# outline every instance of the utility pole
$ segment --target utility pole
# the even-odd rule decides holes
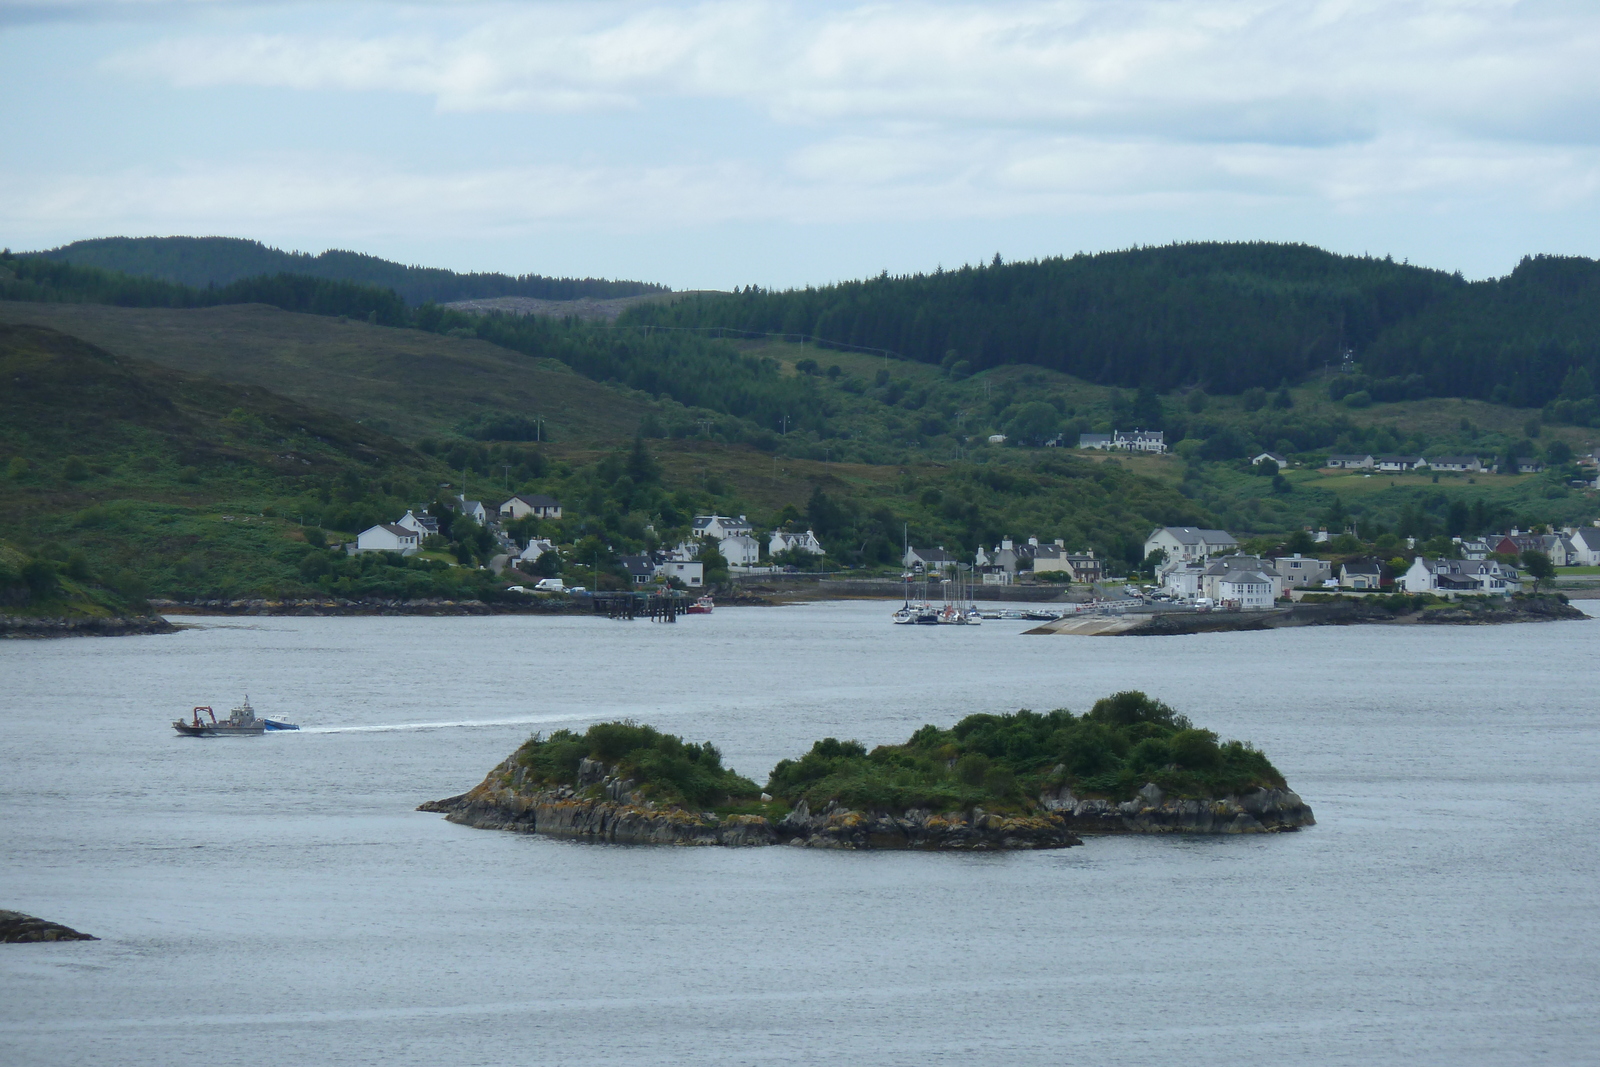
[[[509,490],[509,478],[510,464],[501,464],[505,473],[505,487],[508,492]]]

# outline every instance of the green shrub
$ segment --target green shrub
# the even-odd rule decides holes
[[[1126,799],[1150,780],[1176,795],[1200,797],[1236,793],[1260,786],[1283,787],[1283,779],[1260,752],[1236,741],[1220,745],[1214,732],[1198,729],[1167,705],[1138,691],[1125,691],[1100,700],[1081,718],[1062,708],[1042,715],[1025,709],[1008,715],[970,715],[948,729],[924,725],[903,745],[881,746],[868,753],[858,743],[824,739],[798,760],[783,760],[774,768],[766,789],[790,806],[805,800],[814,811],[834,801],[856,809],[900,811],[919,806],[948,812],[981,805],[987,810],[1031,811],[1041,790],[1067,785],[1079,794]]]
[[[582,736],[563,730],[546,739],[536,737],[524,744],[517,754],[518,761],[532,772],[536,782],[551,785],[575,785],[579,766],[584,757],[597,760],[638,783],[638,788],[657,802],[703,808],[721,806],[733,801],[751,801],[760,793],[754,783],[721,766],[721,752],[711,743],[694,744],[631,721],[594,724]]]

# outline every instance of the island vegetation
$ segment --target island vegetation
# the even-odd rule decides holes
[[[614,841],[743,845],[791,842],[819,847],[966,848],[1057,848],[1076,843],[1075,832],[1250,832],[1310,825],[1311,814],[1262,752],[1239,741],[1224,742],[1159,701],[1135,690],[1100,699],[1081,717],[1067,710],[971,715],[949,728],[926,725],[904,743],[868,749],[859,742],[825,738],[798,759],[780,761],[764,788],[722,766],[719,750],[628,721],[596,724],[581,735],[568,730],[531,738],[469,793],[421,806],[470,825]]]

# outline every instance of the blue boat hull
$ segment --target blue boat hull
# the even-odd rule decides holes
[[[298,725],[264,718],[262,722],[267,731],[288,731],[301,729]]]

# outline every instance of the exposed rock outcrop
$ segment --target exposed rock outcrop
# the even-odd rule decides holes
[[[67,618],[0,615],[0,638],[36,638],[86,636],[115,636],[176,633],[178,628],[159,615],[127,617],[84,616]]]
[[[814,848],[859,849],[969,850],[974,851],[1061,848],[1083,843],[1068,830],[1062,817],[1051,813],[1029,816],[999,815],[976,808],[969,812],[937,813],[914,808],[901,815],[853,810],[832,802],[824,811],[813,815],[803,799],[778,825],[780,837],[788,844]]]
[[[525,789],[526,770],[511,757],[491,771],[482,783],[463,795],[421,805],[418,810],[444,813],[450,821],[480,828],[509,830],[610,843],[743,846],[777,844],[777,833],[767,818],[749,815],[718,816],[676,807],[658,807],[640,794],[634,782],[616,777],[603,764],[587,759],[580,764],[577,786]],[[585,796],[595,784],[601,787],[601,797]]]
[[[1155,783],[1147,783],[1131,800],[1124,802],[1076,798],[1066,787],[1040,797],[1044,808],[1058,814],[1072,832],[1096,834],[1161,833],[1256,833],[1290,831],[1316,824],[1311,810],[1298,795],[1288,790],[1258,789],[1240,796],[1200,799],[1168,798]]]
[[[62,925],[14,911],[0,910],[0,943],[46,942],[76,940],[98,940],[100,939]]]

